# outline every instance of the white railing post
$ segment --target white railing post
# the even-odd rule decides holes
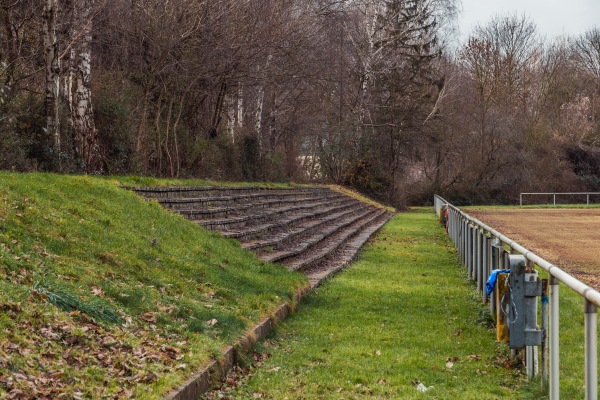
[[[586,299],[585,302],[585,385],[586,389],[585,398],[587,400],[598,400],[598,371],[597,348],[597,306]]]
[[[541,385],[543,390],[546,391],[548,390],[548,377],[549,373],[548,354],[548,307],[549,303],[548,294],[548,281],[549,280],[545,279],[541,281],[543,285],[541,301],[542,327],[544,334],[541,351],[542,356],[541,375]]]
[[[470,225],[469,228],[468,241],[469,239],[469,250],[468,255],[469,259],[468,268],[468,277],[471,278],[473,269],[474,261],[475,257],[474,256],[475,249],[474,242],[475,227]]]
[[[483,230],[478,230],[478,246],[477,269],[476,279],[478,289],[481,293],[482,288],[483,274],[483,248],[484,234]]]
[[[465,266],[466,264],[466,252],[465,248],[466,244],[466,225],[464,220],[461,215],[461,257],[462,265]]]
[[[489,250],[489,239],[484,231],[482,236],[483,240],[482,249],[482,275],[480,285],[480,291],[482,295],[482,300],[485,302],[487,298],[486,291],[485,283],[489,274],[488,270],[489,266],[489,256],[488,258]]]
[[[559,309],[559,280],[553,276],[550,276],[550,282],[549,297],[550,319],[549,326],[550,324],[549,340],[550,344],[549,353],[550,364],[549,391],[549,400],[557,400],[560,398],[559,387]]]
[[[473,233],[473,259],[471,273],[471,279],[476,282],[478,264],[479,252],[478,254],[479,246],[479,228],[475,227],[474,226]]]
[[[463,224],[463,233],[464,247],[463,245],[464,253],[464,260],[463,264],[468,271],[469,255],[469,235],[470,233],[468,220],[464,219]]]

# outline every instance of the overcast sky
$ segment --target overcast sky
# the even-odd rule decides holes
[[[463,40],[468,37],[473,27],[478,24],[485,25],[493,15],[512,13],[525,14],[534,21],[540,34],[550,38],[558,36],[564,33],[574,36],[579,35],[594,26],[600,27],[600,0],[462,0],[462,12],[459,20],[460,36]]]

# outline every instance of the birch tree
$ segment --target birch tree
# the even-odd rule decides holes
[[[60,132],[59,104],[60,86],[60,77],[61,67],[59,49],[59,42],[57,36],[57,24],[58,4],[58,0],[45,0],[43,12],[43,25],[45,56],[45,75],[46,79],[45,90],[45,105],[46,127],[48,133],[53,136],[55,151],[60,152],[61,141]]]
[[[75,135],[74,137],[77,154],[83,164],[83,168],[89,173],[100,172],[103,168],[97,129],[95,125],[92,98],[91,78],[92,74],[92,33],[94,0],[74,0],[72,6],[72,15],[70,61],[68,93],[70,102],[71,119]]]

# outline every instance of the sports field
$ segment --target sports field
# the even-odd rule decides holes
[[[600,289],[600,208],[476,208],[467,211],[472,215],[551,262],[566,270],[573,275],[597,289]]]

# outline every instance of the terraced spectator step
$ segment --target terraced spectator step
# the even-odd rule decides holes
[[[220,231],[224,236],[239,239],[243,247],[254,252],[263,260],[281,263],[290,269],[302,271],[308,275],[310,282],[314,286],[352,261],[362,246],[393,214],[385,210],[363,202],[327,187],[278,188],[253,186],[235,187],[206,186],[202,187],[161,187],[157,188],[131,187],[127,188],[148,199],[156,200],[166,208],[210,229]]]

